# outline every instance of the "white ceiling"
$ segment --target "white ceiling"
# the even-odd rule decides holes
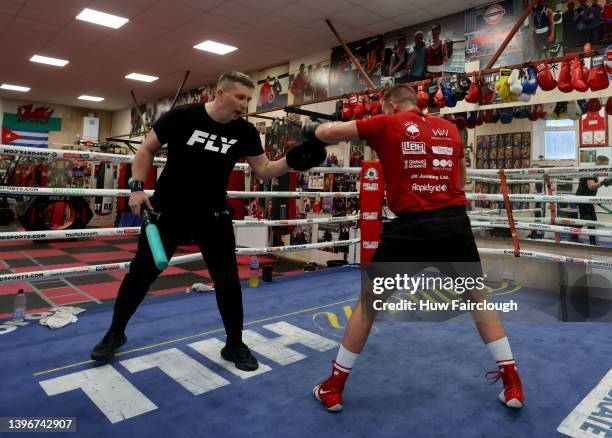
[[[231,69],[250,72],[275,65],[339,45],[324,21],[328,17],[343,38],[348,42],[466,10],[490,0],[131,0],[0,0],[0,82],[32,87],[29,93],[0,90],[0,97],[41,102],[114,110],[131,106],[130,90],[134,90],[139,102],[152,101],[162,97],[174,95],[187,69],[191,71],[185,90],[212,83],[221,72]],[[85,7],[125,17],[131,20],[120,29],[115,30],[76,20],[76,16]],[[236,46],[240,49],[223,57],[193,49],[194,45],[208,39]],[[29,62],[33,54],[66,59],[71,62],[63,68]],[[160,80],[147,84],[123,79],[130,71],[158,76]],[[83,94],[105,97],[102,103],[85,103],[76,98]]]

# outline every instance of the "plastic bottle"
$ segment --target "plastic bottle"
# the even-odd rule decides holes
[[[26,305],[27,299],[23,289],[19,289],[19,290],[15,298],[14,312],[14,316],[15,320],[19,321],[23,321],[25,316]]]
[[[258,257],[255,255],[250,258],[250,274],[248,282],[249,286],[254,288],[259,287],[260,272],[259,265]]]

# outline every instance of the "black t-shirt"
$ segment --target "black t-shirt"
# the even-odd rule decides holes
[[[254,125],[241,118],[227,123],[218,123],[207,114],[204,104],[188,104],[177,107],[161,116],[154,124],[153,128],[160,142],[168,145],[168,156],[166,165],[155,187],[154,204],[156,210],[169,211],[180,208],[198,212],[226,206],[226,191],[229,178],[234,166],[240,158],[247,156],[256,156],[264,153],[259,134]]]

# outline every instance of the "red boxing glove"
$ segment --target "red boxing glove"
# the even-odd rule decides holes
[[[354,95],[351,97],[355,97],[356,101],[353,106],[354,114],[354,119],[357,120],[362,119],[365,114],[365,108],[363,95],[359,95],[359,96]]]
[[[434,98],[436,106],[440,108],[444,108],[446,106],[446,102],[443,94],[441,86],[441,82],[439,82],[439,86],[438,90],[435,95],[435,98]]]
[[[353,108],[350,102],[350,99],[343,99],[342,104],[342,120],[345,121],[349,121],[353,119],[354,111],[353,113]]]
[[[476,104],[480,102],[482,95],[481,88],[479,84],[479,77],[474,77],[470,84],[468,91],[464,99],[467,102]]]
[[[558,88],[561,92],[566,93],[572,92],[574,88],[573,87],[573,83],[571,71],[570,67],[570,63],[568,60],[564,60],[561,65],[561,68],[558,80]]]
[[[609,86],[609,81],[605,66],[604,65],[602,56],[592,57],[592,66],[588,78],[588,85],[591,91],[596,91],[600,90],[605,89]]]
[[[487,123],[493,123],[493,110],[489,109],[484,111],[484,122]]]
[[[612,116],[612,96],[611,96],[609,97],[608,97],[605,108],[605,111],[608,116]]]
[[[587,111],[589,112],[593,112],[598,113],[601,109],[601,103],[599,98],[591,98],[593,99],[589,99],[586,105]]]
[[[422,110],[428,108],[429,106],[429,96],[425,90],[425,87],[424,82],[420,82],[418,86],[417,97],[417,103],[418,107]]]
[[[583,76],[583,71],[581,63],[579,58],[575,57],[571,62],[571,85],[575,90],[580,92],[584,92],[588,90],[588,84],[584,81]]]
[[[550,91],[554,89],[557,85],[557,83],[554,79],[551,71],[547,61],[542,61],[536,64],[538,85],[544,91]]]
[[[528,118],[531,121],[537,121],[538,119],[538,114],[537,105],[533,105],[535,106],[532,106],[532,110]]]

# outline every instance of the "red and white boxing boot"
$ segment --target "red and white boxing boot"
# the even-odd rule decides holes
[[[314,387],[313,394],[317,400],[321,402],[328,411],[333,412],[337,412],[343,409],[342,398],[342,393],[346,381],[351,370],[341,367],[334,360],[331,377]]]
[[[512,363],[500,365],[498,371],[493,371],[486,373],[485,377],[493,381],[490,383],[493,384],[502,378],[504,389],[499,395],[499,400],[508,407],[519,409],[523,407],[524,403],[524,395],[521,382],[515,363],[513,361]]]

